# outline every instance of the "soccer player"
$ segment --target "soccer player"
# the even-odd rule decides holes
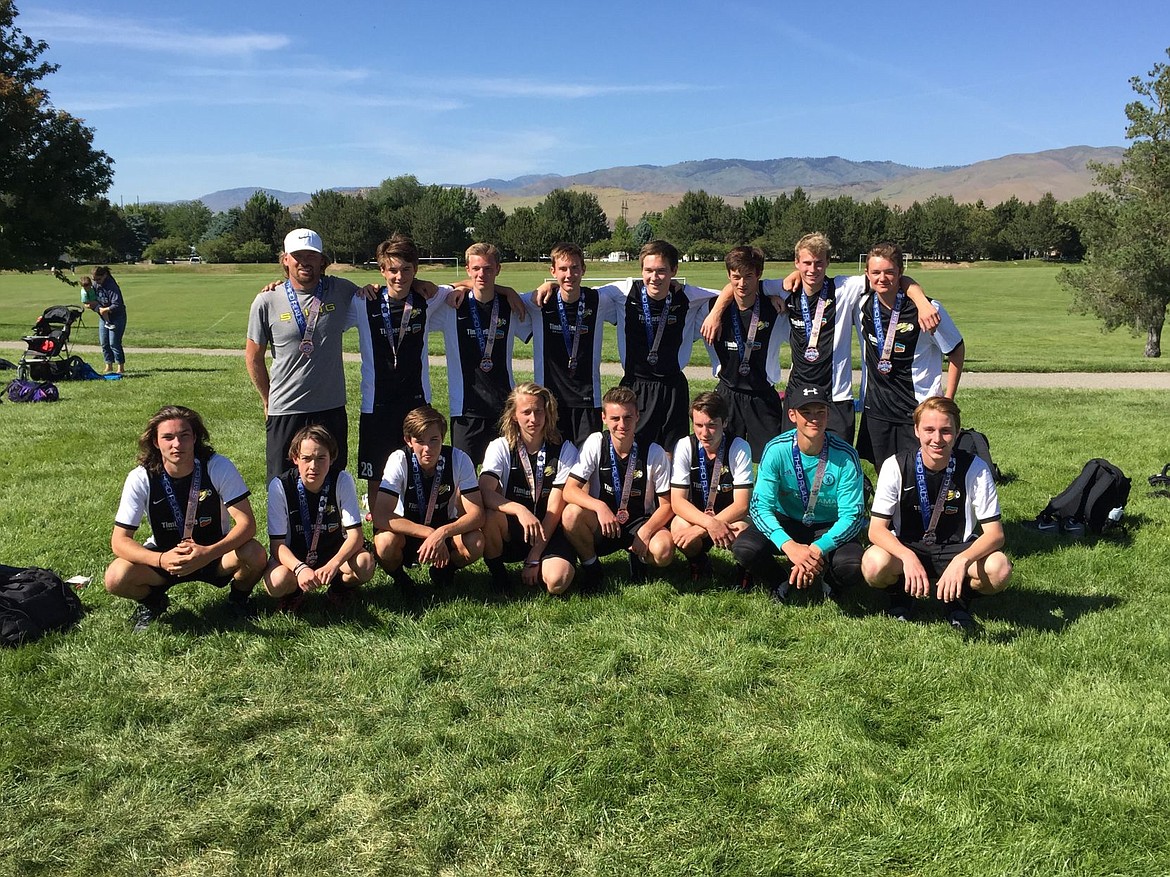
[[[564,507],[563,488],[578,454],[572,441],[563,441],[557,427],[557,402],[548,389],[535,383],[520,383],[509,396],[500,420],[500,437],[489,443],[478,482],[488,515],[484,528],[484,560],[497,587],[507,586],[505,563],[524,561],[523,580],[528,587],[542,585],[552,594],[564,594],[573,580],[576,556],[560,525]]]
[[[427,404],[415,409],[406,416],[403,426],[405,447],[393,452],[387,462],[373,514],[375,530],[374,548],[378,561],[400,587],[411,583],[403,568],[418,563],[429,565],[432,584],[451,585],[455,570],[475,562],[482,556],[484,512],[474,465],[465,452],[444,443],[447,424],[442,414]]]
[[[674,515],[670,528],[675,545],[688,558],[692,582],[712,574],[708,551],[714,546],[730,550],[736,538],[747,526],[747,516],[753,481],[751,449],[744,439],[734,435],[726,428],[728,417],[727,402],[716,392],[706,392],[696,396],[691,405],[693,434],[677,442],[672,459],[671,504]]]
[[[278,599],[279,612],[297,612],[308,593],[325,586],[327,599],[336,606],[351,602],[361,584],[370,581],[375,571],[374,557],[364,546],[361,514],[355,482],[349,472],[334,465],[338,451],[336,441],[322,425],[310,425],[299,430],[291,441],[289,451],[294,467],[271,481],[268,488],[267,513],[271,560],[263,578],[268,595]]]
[[[208,432],[199,413],[183,406],[166,406],[153,415],[139,441],[138,466],[126,477],[111,539],[114,560],[105,571],[104,580],[108,593],[138,602],[133,618],[135,632],[141,632],[163,615],[169,606],[168,590],[175,584],[196,580],[227,588],[230,605],[239,617],[252,617],[251,590],[264,571],[266,558],[262,546],[253,537],[257,527],[246,487],[236,467],[210,445]],[[150,523],[151,538],[143,545],[133,537],[145,515]]]
[[[466,271],[470,280],[470,295],[450,297],[451,308],[434,308],[430,314],[431,330],[443,332],[448,363],[448,389],[452,445],[463,451],[473,460],[481,460],[488,443],[496,436],[499,416],[513,387],[512,352],[515,338],[519,331],[516,323],[524,318],[523,311],[516,312],[508,296],[498,294],[496,279],[501,269],[498,249],[490,243],[474,243],[466,250]]]
[[[725,262],[735,306],[723,308],[718,340],[707,344],[714,373],[719,377],[715,392],[725,401],[728,410],[726,425],[735,434],[748,440],[753,460],[759,461],[766,443],[790,427],[775,387],[781,377],[779,346],[788,339],[788,321],[777,312],[771,300],[763,295],[761,283],[765,260],[764,253],[755,247],[736,247],[727,254]]]
[[[557,427],[563,437],[579,445],[591,434],[599,430],[601,422],[601,379],[600,375],[602,328],[604,322],[616,322],[616,308],[611,298],[600,296],[597,290],[580,285],[586,270],[583,251],[575,243],[558,243],[550,252],[554,285],[544,287],[544,296],[539,291],[521,296],[533,319],[533,350],[535,383],[548,387],[557,401]],[[542,305],[535,304],[538,297],[544,301]]]
[[[562,517],[565,532],[581,560],[581,576],[586,585],[597,586],[604,577],[598,556],[627,550],[632,581],[644,581],[646,563],[662,569],[670,564],[675,549],[668,525],[673,515],[669,499],[670,483],[668,458],[660,445],[635,438],[639,418],[636,391],[623,385],[609,389],[602,398],[602,415],[606,431],[594,433],[587,438],[563,490],[567,506]]]
[[[817,232],[803,236],[795,246],[794,270],[782,281],[762,281],[762,293],[777,303],[788,324],[788,340],[793,354],[788,383],[801,386],[815,385],[828,389],[830,394],[830,418],[827,429],[852,443],[855,435],[855,419],[852,384],[851,347],[857,303],[865,288],[863,277],[839,276],[830,279],[826,276],[832,244],[824,234]],[[917,306],[921,331],[932,331],[938,324],[937,312],[918,285],[905,276],[902,287]],[[702,333],[708,341],[721,336],[720,316],[734,291],[734,284],[729,284],[712,307],[712,313],[703,324]],[[782,422],[786,430],[790,421],[785,413]]]
[[[917,599],[929,598],[932,585],[951,625],[966,632],[976,626],[971,614],[971,597],[996,593],[1007,587],[1013,565],[1001,550],[1005,540],[995,482],[983,459],[955,448],[961,420],[960,408],[951,399],[935,396],[922,401],[913,412],[917,448],[900,452],[883,463],[878,476],[869,533],[871,543],[862,560],[862,571],[870,587],[886,589],[890,596],[889,614],[900,620],[912,619]]]
[[[386,285],[377,288],[373,296],[360,303],[362,313],[357,323],[361,356],[361,410],[358,452],[358,475],[367,481],[367,496],[370,509],[374,505],[385,464],[392,450],[401,446],[402,426],[406,413],[430,401],[429,363],[427,344],[428,307],[437,307],[443,296],[428,301],[429,284],[415,280],[420,259],[417,248],[410,238],[396,235],[378,245],[375,256]]]
[[[965,345],[959,331],[939,302],[931,302],[938,312],[939,324],[933,333],[923,332],[918,323],[918,304],[903,291],[903,255],[897,244],[879,243],[868,254],[864,292],[855,311],[855,322],[862,348],[864,366],[862,387],[863,410],[857,446],[860,456],[878,467],[892,454],[917,448],[912,416],[918,403],[931,396],[940,395],[953,399],[957,391],[965,357]],[[942,366],[944,356],[949,364],[944,385]]]
[[[751,521],[732,547],[733,556],[746,571],[745,586],[756,577],[772,576],[771,597],[784,603],[792,587],[805,590],[819,580],[827,596],[860,581],[861,547],[857,539],[864,523],[863,477],[856,452],[844,439],[826,430],[829,416],[828,394],[820,385],[791,385],[788,415],[795,428],[773,439],[765,448],[750,506]],[[784,558],[788,574],[769,572],[775,556]]]
[[[604,320],[617,323],[618,354],[625,372],[620,385],[634,389],[639,418],[638,442],[659,444],[662,448],[673,448],[677,441],[688,434],[689,385],[683,370],[690,361],[694,342],[714,291],[675,282],[679,260],[678,250],[668,242],[656,239],[643,246],[639,254],[642,280],[630,279],[598,288],[598,296],[608,300],[612,311],[602,304]],[[532,299],[542,307],[553,286],[545,283]]]

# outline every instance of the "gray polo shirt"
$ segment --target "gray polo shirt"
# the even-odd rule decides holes
[[[344,406],[346,401],[342,351],[342,333],[357,324],[361,308],[354,296],[357,286],[341,277],[325,276],[322,286],[322,306],[312,337],[314,349],[309,357],[300,351],[301,333],[283,284],[273,291],[260,293],[253,301],[249,318],[248,339],[264,347],[271,347],[273,354],[270,375],[269,415],[283,415],[324,411]],[[307,320],[313,291],[299,292],[294,289],[294,294]]]

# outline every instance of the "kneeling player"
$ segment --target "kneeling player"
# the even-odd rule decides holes
[[[247,489],[235,465],[212,449],[207,430],[198,412],[179,406],[166,406],[153,416],[139,440],[138,466],[127,476],[110,541],[115,558],[104,574],[107,592],[139,602],[133,618],[135,632],[142,632],[165,612],[169,605],[168,588],[184,581],[203,581],[219,587],[231,586],[227,596],[236,612],[245,617],[252,614],[250,592],[266,567],[263,548],[253,537],[257,528]],[[153,536],[144,546],[133,537],[145,514]]]
[[[670,528],[676,547],[689,559],[692,582],[712,574],[708,552],[713,545],[730,550],[736,538],[747,526],[746,520],[753,481],[751,449],[746,441],[725,431],[729,407],[722,396],[712,391],[697,395],[691,405],[692,435],[682,439],[675,446],[672,460],[671,505],[675,515]]]
[[[291,440],[289,454],[294,467],[271,481],[268,490],[267,510],[271,561],[264,577],[266,589],[271,596],[278,599],[280,611],[295,612],[310,591],[326,586],[329,601],[340,606],[350,601],[360,585],[372,578],[375,567],[371,553],[365,549],[361,513],[354,480],[348,471],[333,467],[339,450],[336,441],[326,428],[320,425],[310,425],[297,432]]]
[[[449,585],[453,580],[455,570],[473,563],[482,556],[484,515],[474,464],[465,452],[444,443],[447,425],[445,417],[428,404],[410,411],[403,423],[405,448],[394,451],[388,459],[374,509],[375,549],[378,561],[399,585],[410,584],[403,567],[420,563],[429,565],[432,584]]]
[[[891,600],[889,614],[903,621],[912,618],[916,599],[929,597],[932,581],[951,625],[961,630],[974,628],[969,602],[975,594],[993,594],[1006,588],[1013,567],[1002,550],[1004,535],[997,492],[988,466],[977,456],[953,448],[960,429],[960,408],[950,399],[933,396],[919,404],[912,415],[919,449],[901,452],[885,461],[878,476],[869,534],[872,545],[865,552],[861,569],[871,587],[887,589]]]
[[[641,446],[634,436],[639,419],[636,394],[632,388],[621,386],[609,389],[602,398],[602,418],[607,431],[590,434],[563,490],[568,505],[563,515],[564,530],[582,562],[581,576],[588,584],[597,585],[604,576],[597,556],[627,550],[632,581],[644,581],[646,562],[660,568],[670,565],[675,547],[667,525],[673,515],[669,497],[669,468],[665,452],[656,442]]]
[[[479,481],[486,512],[484,560],[497,587],[508,584],[504,563],[524,561],[523,581],[530,586],[542,584],[552,594],[564,593],[573,580],[575,556],[560,524],[564,508],[563,487],[578,456],[572,441],[563,441],[558,428],[557,404],[550,390],[536,383],[520,383],[509,396],[500,420],[501,436],[488,444]]]
[[[746,571],[744,585],[767,572],[774,556],[781,555],[792,565],[786,577],[782,574],[770,591],[775,600],[786,601],[790,587],[804,589],[820,580],[827,596],[860,580],[859,568],[862,550],[858,540],[864,514],[863,477],[856,452],[843,438],[826,431],[830,413],[827,389],[813,385],[793,385],[789,395],[788,416],[796,427],[767,443],[750,505],[751,523],[733,545],[733,555]]]

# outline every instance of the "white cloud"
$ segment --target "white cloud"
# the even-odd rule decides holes
[[[695,90],[695,86],[680,83],[644,84],[623,84],[611,85],[596,83],[549,82],[526,79],[494,78],[430,79],[426,81],[429,86],[441,91],[449,91],[482,97],[519,98],[577,99],[632,94],[657,94]]]
[[[100,17],[42,9],[23,14],[20,24],[26,34],[52,43],[79,43],[100,45],[105,49],[129,49],[173,55],[214,56],[243,56],[280,50],[291,45],[288,37],[275,34],[225,32],[221,33],[203,32],[177,25],[170,27],[143,24],[135,21],[104,16]]]

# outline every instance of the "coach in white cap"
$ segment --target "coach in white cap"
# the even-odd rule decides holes
[[[302,227],[287,234],[281,259],[287,279],[270,291],[261,292],[253,302],[250,313],[245,354],[249,375],[261,398],[266,416],[266,452],[268,481],[291,466],[287,450],[292,435],[310,423],[323,424],[338,441],[340,462],[344,466],[348,457],[347,442],[348,432],[342,350],[342,332],[355,325],[361,310],[354,296],[357,287],[347,279],[323,274],[329,263],[319,234]],[[272,349],[271,373],[265,359],[266,349]]]

